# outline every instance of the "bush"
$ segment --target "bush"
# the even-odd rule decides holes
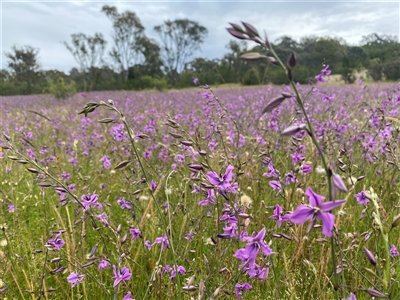
[[[44,92],[50,93],[52,95],[57,99],[65,99],[75,94],[76,92],[75,82],[73,81],[69,81],[65,80],[62,76],[56,76],[56,77],[48,79],[48,84],[46,88],[45,86]]]

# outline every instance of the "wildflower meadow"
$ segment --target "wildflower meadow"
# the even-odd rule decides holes
[[[263,47],[263,53],[245,53],[241,59],[257,62],[261,60],[280,66],[287,77],[287,85],[215,89],[194,77],[192,89],[177,91],[110,91],[79,93],[67,99],[57,100],[48,95],[3,97],[0,101],[2,134],[0,138],[0,298],[5,299],[357,299],[400,299],[399,267],[400,227],[400,84],[365,84],[360,78],[355,85],[329,85],[330,65],[322,65],[320,73],[307,85],[299,85],[292,79],[296,69],[296,56],[278,57],[268,39],[248,23],[230,24],[229,33],[239,39],[252,41]]]

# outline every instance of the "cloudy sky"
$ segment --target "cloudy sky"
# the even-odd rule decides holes
[[[57,69],[67,72],[77,65],[72,56],[61,42],[70,40],[71,34],[81,32],[91,35],[100,31],[109,41],[107,49],[111,48],[112,23],[100,10],[104,4],[116,6],[119,11],[130,10],[136,13],[146,30],[146,35],[155,39],[159,39],[153,28],[166,20],[185,18],[198,22],[207,28],[209,33],[198,55],[210,58],[221,58],[227,51],[225,47],[231,38],[225,30],[229,22],[239,23],[241,21],[249,22],[261,31],[265,29],[271,41],[283,35],[288,35],[297,40],[306,35],[328,36],[344,38],[349,44],[358,44],[363,36],[374,32],[399,36],[400,26],[400,4],[399,0],[384,1],[252,1],[108,1],[33,1],[1,0],[1,68],[7,67],[5,54],[14,45],[20,46],[29,45],[39,49],[39,63],[43,69]]]

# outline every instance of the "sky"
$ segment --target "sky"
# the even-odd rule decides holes
[[[0,0],[1,28],[0,42],[1,48],[1,68],[5,68],[7,64],[5,53],[9,52],[14,45],[18,46],[29,45],[39,49],[39,64],[43,70],[57,69],[67,73],[74,67],[79,67],[70,52],[65,48],[64,41],[70,42],[72,34],[81,32],[91,36],[100,31],[108,41],[107,49],[110,50],[112,45],[112,23],[101,10],[103,5],[116,6],[119,12],[130,10],[136,13],[145,29],[146,36],[159,40],[153,27],[166,21],[185,18],[197,22],[208,29],[208,34],[200,51],[193,57],[222,58],[228,51],[226,46],[232,38],[227,32],[228,22],[239,23],[243,21],[250,23],[261,32],[266,31],[271,42],[284,35],[289,36],[299,41],[301,37],[312,35],[338,37],[343,38],[349,45],[358,45],[363,37],[371,33],[386,34],[400,36],[400,0],[384,1],[243,1],[92,1],[33,1]]]

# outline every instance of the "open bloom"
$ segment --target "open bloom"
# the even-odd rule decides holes
[[[215,172],[211,171],[207,172],[207,177],[210,183],[215,186],[217,187],[218,192],[224,192],[222,191],[232,192],[236,192],[236,188],[238,187],[237,183],[231,184],[231,183],[233,176],[232,171],[235,167],[230,165],[231,166],[228,166],[224,175],[219,175]]]
[[[72,272],[67,278],[68,282],[72,284],[72,287],[74,287],[84,279],[85,275],[79,275],[78,273]]]
[[[250,270],[254,269],[256,265],[255,262],[260,249],[265,256],[268,256],[272,254],[272,250],[269,246],[265,244],[264,240],[266,229],[264,228],[254,237],[247,237],[246,239],[249,243],[245,247],[238,250],[236,252],[233,256],[240,260],[245,262],[243,263],[247,266],[247,262]]]
[[[124,282],[130,279],[132,275],[127,267],[122,267],[117,273],[116,267],[117,266],[113,265],[113,270],[114,274],[113,278],[115,278],[115,280],[113,286],[114,287],[115,287],[122,281]]]
[[[329,237],[332,236],[332,231],[334,226],[334,222],[335,216],[327,211],[332,211],[332,209],[341,205],[346,201],[344,200],[340,200],[327,202],[323,203],[324,197],[315,193],[309,186],[305,193],[309,198],[310,206],[304,205],[299,205],[294,212],[289,215],[288,217],[290,221],[296,224],[302,224],[308,220],[315,218],[320,219],[323,223],[323,227],[322,232],[324,235]]]

